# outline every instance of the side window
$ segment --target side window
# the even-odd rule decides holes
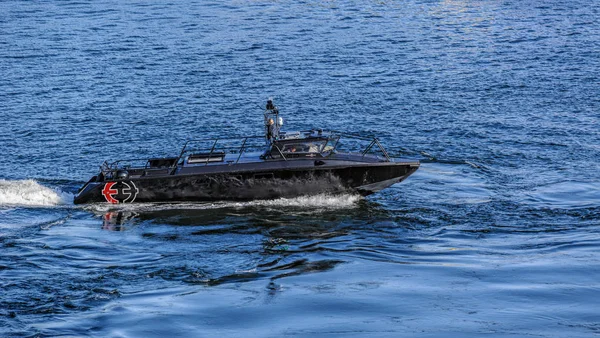
[[[282,152],[287,153],[303,152],[304,146],[303,144],[287,144],[283,147]]]
[[[326,152],[334,150],[336,146],[339,139],[339,137],[335,138],[331,138],[328,140],[323,148],[322,152]]]
[[[281,150],[285,153],[317,153],[321,152],[323,147],[324,147],[325,143],[324,141],[318,142],[320,141],[311,141],[313,142],[293,143],[285,144]]]

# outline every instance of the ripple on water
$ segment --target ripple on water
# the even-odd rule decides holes
[[[494,193],[490,187],[485,176],[476,168],[468,165],[423,163],[415,174],[412,175],[407,182],[409,186],[404,183],[397,188],[402,191],[407,191],[407,195],[423,195],[434,198],[436,204],[444,204],[457,205],[487,203],[491,201]]]
[[[600,207],[600,182],[584,182],[578,181],[566,180],[538,187],[527,193],[524,202],[534,207],[545,208],[570,209]]]

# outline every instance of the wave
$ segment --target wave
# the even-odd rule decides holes
[[[597,182],[585,182],[568,180],[549,184],[539,187],[525,194],[523,201],[531,205],[538,207],[565,209],[592,208],[600,206],[600,184]]]
[[[6,180],[0,179],[0,206],[29,206],[40,207],[71,204],[73,199],[72,194],[48,187],[40,184],[36,181],[31,179],[25,180]]]

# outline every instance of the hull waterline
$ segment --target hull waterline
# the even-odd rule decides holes
[[[124,203],[150,202],[201,201],[232,200],[242,200],[284,198],[325,193],[341,193],[345,192],[358,193],[365,196],[376,192],[402,181],[417,170],[419,166],[419,162],[401,163],[379,163],[347,165],[338,167],[322,165],[316,166],[317,161],[309,161],[313,167],[304,167],[272,169],[267,166],[253,170],[233,170],[208,173],[193,173],[132,178],[94,182],[88,182],[75,197],[74,204],[107,202],[115,204]]]

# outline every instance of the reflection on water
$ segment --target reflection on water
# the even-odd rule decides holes
[[[138,214],[134,212],[128,211],[108,211],[102,215],[102,229],[112,231],[126,231],[126,225],[131,222],[128,222],[138,216]]]

